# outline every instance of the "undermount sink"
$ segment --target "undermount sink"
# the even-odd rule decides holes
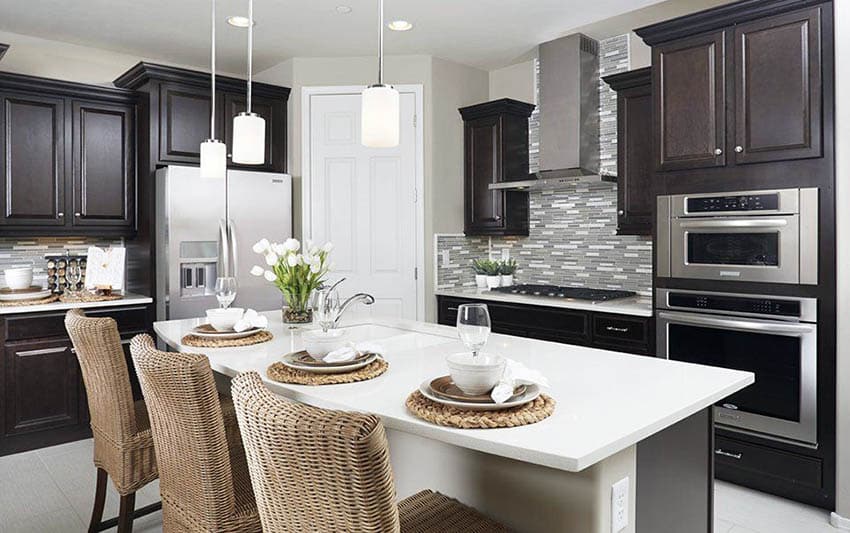
[[[412,333],[406,330],[385,326],[370,324],[362,324],[360,325],[346,326],[339,329],[347,331],[348,335],[347,339],[351,342],[368,341],[378,341],[410,333]]]

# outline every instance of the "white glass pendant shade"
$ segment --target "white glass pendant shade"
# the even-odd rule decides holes
[[[253,165],[263,164],[265,160],[265,135],[266,131],[265,120],[256,114],[243,112],[233,118],[233,147],[232,158],[234,163]]]
[[[226,145],[220,141],[213,139],[209,139],[200,144],[200,174],[202,178],[224,179],[226,171]]]
[[[364,146],[376,148],[389,148],[398,146],[399,142],[400,120],[400,101],[399,92],[389,85],[375,85],[365,89],[362,94],[361,125],[361,142]]]

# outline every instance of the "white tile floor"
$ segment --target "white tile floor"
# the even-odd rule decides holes
[[[91,439],[0,458],[0,533],[67,533],[86,530],[90,516],[95,483],[95,472],[92,462],[92,443]],[[716,516],[715,533],[838,533],[828,523],[828,512],[723,482],[716,482]],[[161,514],[158,512],[135,521],[134,532],[143,533],[161,531]],[[139,508],[159,500],[158,483],[154,482],[137,493],[136,504]],[[118,494],[110,487],[104,513],[105,519],[118,515]]]

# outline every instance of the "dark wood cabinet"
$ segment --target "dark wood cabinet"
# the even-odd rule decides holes
[[[72,155],[73,227],[102,226],[124,227],[130,230],[134,227],[135,211],[136,158],[135,153],[135,106],[109,104],[75,100],[72,105],[72,142],[73,146]]]
[[[737,25],[734,30],[735,94],[735,163],[740,164],[818,157],[822,155],[821,101],[822,97],[821,38],[821,9],[816,7]]]
[[[618,124],[617,149],[618,217],[617,234],[622,235],[651,235],[654,197],[653,192],[652,123],[652,90],[651,67],[608,76],[603,79],[617,94],[617,120]]]
[[[535,106],[509,98],[458,109],[464,121],[464,231],[466,235],[528,235],[528,193],[524,191],[490,190],[489,185],[502,182],[528,179],[528,119]]]
[[[249,170],[270,171],[286,168],[286,133],[285,112],[286,102],[282,99],[259,96],[252,96],[252,111],[264,119],[266,131],[265,140],[265,162],[261,165],[241,165],[231,161],[232,167]],[[223,100],[224,104],[222,119],[225,143],[232,151],[233,127],[233,117],[247,110],[247,99],[245,95],[230,93],[225,93]]]
[[[209,89],[172,83],[163,83],[159,88],[159,120],[160,126],[159,149],[159,160],[163,163],[189,163],[200,164],[200,144],[210,137],[211,95]],[[217,124],[217,138],[221,138],[221,124]]]
[[[484,299],[438,296],[438,324],[456,326],[458,306],[467,303],[484,303],[488,306],[493,332],[554,342],[586,346],[641,355],[654,355],[654,322],[652,317],[644,317],[609,314],[562,308],[500,302]]]
[[[0,72],[0,173],[3,177],[0,181],[0,236],[34,235],[62,235],[133,236],[135,232],[136,149],[135,142],[136,96],[134,92]]]
[[[65,225],[65,99],[58,97],[3,91],[0,80],[0,102],[2,109],[0,120],[0,135],[2,180],[0,184],[0,204],[2,208],[1,225],[15,227],[38,226],[60,227]]]
[[[653,61],[655,80],[654,106],[656,150],[656,168],[663,171],[723,166],[727,163],[724,148],[726,140],[725,31],[719,31],[653,47]]]

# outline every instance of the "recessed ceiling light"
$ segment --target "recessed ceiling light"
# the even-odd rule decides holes
[[[229,25],[240,28],[247,28],[249,25],[249,21],[248,17],[242,16],[227,16],[226,21]],[[254,26],[256,26],[256,21],[254,21]]]
[[[336,12],[340,14],[348,14],[352,12],[352,8],[350,6],[344,5],[340,5],[336,7]]]
[[[389,29],[393,31],[397,31],[401,32],[410,30],[414,27],[411,23],[405,20],[396,20],[391,22],[387,25]]]

